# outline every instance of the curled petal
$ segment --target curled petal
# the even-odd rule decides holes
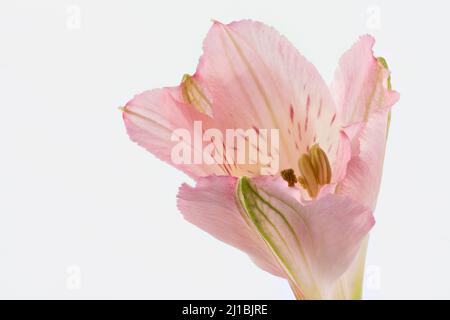
[[[375,41],[373,37],[367,35],[361,37],[357,43],[343,55],[339,62],[339,66],[335,73],[335,77],[331,86],[331,91],[335,100],[338,114],[344,126],[356,122],[367,121],[371,113],[384,108],[390,107],[397,102],[399,98],[399,94],[390,88],[390,72],[387,67],[386,61],[382,58],[375,58],[372,49]]]
[[[328,195],[307,205],[302,205],[294,198],[285,192],[287,187],[272,178],[265,177],[257,178],[251,180],[244,177],[240,181],[238,188],[238,195],[248,217],[284,269],[290,281],[305,298],[331,298],[332,289],[336,282],[349,266],[357,254],[361,241],[373,225],[374,221],[370,210],[344,197],[333,195]]]
[[[299,298],[331,298],[337,281],[354,259],[362,240],[374,223],[373,217],[370,211],[346,197],[335,195],[329,195],[303,206],[280,178],[264,177],[250,179],[245,177],[239,180],[227,177],[210,177],[200,179],[195,189],[184,185],[180,190],[178,206],[186,219],[216,237],[248,253],[259,266],[265,270],[289,280]]]
[[[366,206],[374,210],[381,182],[382,173],[386,143],[390,108],[386,108],[371,114],[367,122],[361,124],[357,124],[349,130],[356,131],[355,135],[354,150],[354,155],[348,164],[346,176],[337,187],[336,192],[356,199]]]

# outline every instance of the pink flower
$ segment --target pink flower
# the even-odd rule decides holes
[[[359,299],[361,295],[367,235],[374,223],[373,213],[380,184],[391,107],[400,97],[390,86],[390,73],[384,58],[374,58],[372,49],[375,39],[364,35],[341,59],[332,84],[329,88],[316,70],[288,41],[273,29],[259,22],[239,21],[226,25],[214,22],[204,42],[204,53],[193,76],[186,75],[179,86],[148,91],[136,96],[124,106],[123,118],[130,138],[163,160],[172,164],[196,180],[196,187],[182,184],[178,196],[178,206],[185,219],[219,239],[247,253],[258,266],[267,271],[288,280],[296,297],[300,299]],[[227,129],[260,129],[279,129],[279,146],[268,156],[279,159],[279,169],[271,175],[261,175],[264,164],[229,161],[207,164],[199,162],[192,164],[173,161],[174,140],[173,132],[180,129],[194,136],[194,121],[201,121],[203,132],[214,127],[223,133]],[[198,144],[184,140],[184,147],[195,155],[202,154]],[[212,140],[212,146],[222,148],[218,143]]]

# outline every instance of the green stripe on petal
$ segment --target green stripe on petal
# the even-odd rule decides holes
[[[385,69],[389,70],[389,68],[386,59],[383,57],[378,57],[377,59],[380,64],[381,62],[381,64]],[[391,76],[389,75],[387,79],[387,87],[390,91],[392,89],[391,80]]]
[[[241,208],[241,214],[249,226],[263,241],[285,273],[294,289],[297,298],[310,299],[324,299],[344,296],[336,293],[334,289],[339,279],[350,265],[357,253],[361,242],[374,222],[371,212],[348,198],[337,195],[328,195],[307,204],[301,204],[296,196],[281,177],[264,177],[250,178],[244,177],[239,180],[236,189],[236,197]]]
[[[303,281],[299,278],[299,273],[309,276],[310,283],[303,283],[310,291],[317,292],[317,287],[313,278],[311,269],[308,263],[305,251],[302,246],[301,242],[297,235],[296,229],[293,225],[302,224],[306,232],[307,229],[306,224],[300,221],[291,221],[293,215],[301,220],[300,215],[295,215],[295,208],[291,207],[288,203],[277,197],[275,197],[262,190],[258,190],[257,186],[252,184],[249,178],[244,177],[239,180],[237,188],[238,197],[243,207],[248,218],[256,228],[259,234],[269,247],[286,272],[289,277],[297,285]]]

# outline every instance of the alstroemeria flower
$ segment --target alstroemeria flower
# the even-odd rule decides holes
[[[361,297],[363,272],[368,233],[374,223],[373,213],[380,183],[391,106],[398,100],[398,94],[390,89],[390,73],[384,59],[373,57],[374,38],[364,35],[341,59],[332,85],[328,87],[316,70],[288,41],[273,29],[259,22],[241,21],[225,25],[215,21],[204,42],[204,52],[194,76],[185,75],[179,86],[148,91],[138,95],[126,104],[123,110],[124,121],[130,138],[163,160],[172,164],[196,180],[196,187],[182,185],[178,195],[178,206],[185,219],[219,239],[246,252],[260,268],[288,280],[296,297],[300,299],[356,299]],[[279,129],[279,171],[269,176],[260,175],[261,164],[196,164],[174,163],[170,155],[176,142],[171,139],[174,131],[181,128],[193,134],[193,121],[201,121],[203,131],[209,128]],[[202,151],[187,141],[187,145],[194,154]]]

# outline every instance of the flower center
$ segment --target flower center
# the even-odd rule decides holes
[[[321,186],[325,185],[330,183],[332,174],[331,167],[326,153],[320,148],[318,144],[314,144],[311,148],[308,153],[303,154],[298,161],[298,165],[301,175],[296,177],[293,169],[282,170],[281,174],[282,178],[287,181],[289,186],[293,187],[297,181],[308,193],[311,198],[316,198]]]

